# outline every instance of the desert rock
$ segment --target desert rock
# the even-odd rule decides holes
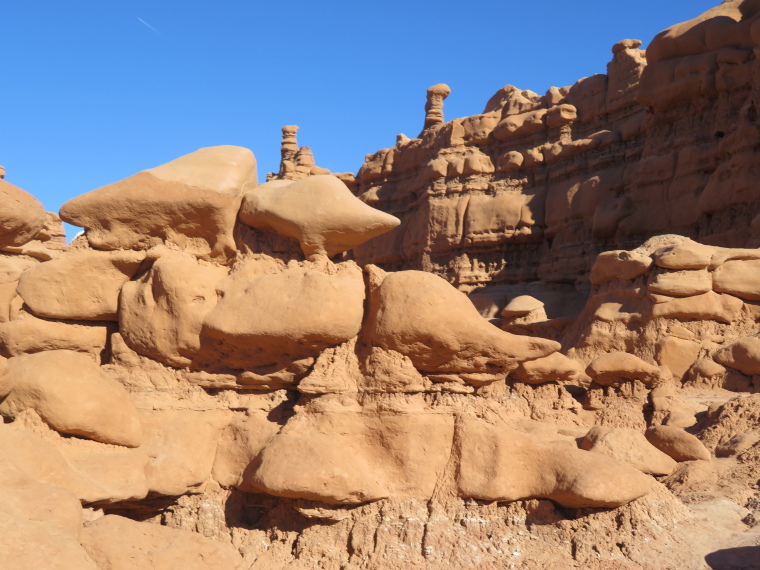
[[[243,192],[256,184],[256,162],[251,151],[240,147],[220,146],[204,148],[157,167],[143,171],[119,182],[98,189],[69,201],[62,206],[60,214],[64,221],[85,228],[88,241],[94,247],[100,249],[145,249],[168,242],[203,256],[222,258],[232,255],[236,249],[232,232]]]
[[[0,212],[0,247],[9,246],[20,246],[30,241],[43,228],[46,216],[45,211],[41,203],[28,193],[8,182],[0,178],[0,203],[2,203],[2,212]]]
[[[648,430],[645,434],[647,439],[651,444],[677,461],[689,461],[700,460],[709,461],[712,455],[696,437],[677,427],[663,426],[656,426]]]
[[[8,373],[17,378],[9,395],[0,405],[0,414],[11,418],[26,409],[33,409],[53,428],[63,433],[80,435],[99,441],[132,447],[138,447],[142,440],[142,431],[136,410],[126,390],[119,384],[110,378],[86,355],[70,351],[48,351],[40,353],[18,356],[8,360]]]
[[[299,240],[305,256],[326,255],[330,257],[354,247],[397,226],[399,222],[396,218],[368,206],[353,196],[344,183],[334,176],[323,175],[306,178],[287,185],[268,183],[246,193],[240,213],[240,220],[249,226],[272,229],[281,234]]]

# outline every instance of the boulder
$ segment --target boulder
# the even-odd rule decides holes
[[[677,464],[675,460],[653,446],[642,433],[632,429],[622,428],[610,428],[598,426],[593,426],[580,443],[581,449],[603,454],[626,463],[647,474],[654,475],[668,475],[674,470]]]
[[[229,273],[225,267],[200,263],[195,257],[183,252],[167,251],[156,260],[150,270],[139,279],[126,283],[122,289],[119,312],[119,330],[126,344],[135,351],[171,366],[187,367],[196,356],[201,346],[200,335],[204,318],[217,302],[216,286]]]
[[[729,324],[739,319],[744,302],[732,295],[720,294],[711,291],[704,294],[681,298],[673,298],[667,297],[660,299],[652,307],[652,318],[673,318],[681,320],[713,320]]]
[[[662,378],[662,370],[656,366],[646,362],[634,355],[623,352],[610,352],[602,355],[592,361],[586,369],[586,374],[598,384],[605,386],[619,386],[622,381],[638,380],[648,387],[653,387],[657,381]]]
[[[711,461],[711,454],[698,438],[677,427],[667,426],[662,425],[653,427],[647,430],[645,434],[647,440],[654,446],[677,461],[691,461],[698,460]]]
[[[227,260],[236,250],[233,231],[243,192],[257,184],[256,161],[250,150],[232,145],[204,148],[157,167],[143,171],[121,181],[95,190],[66,202],[61,208],[60,215],[64,221],[86,229],[87,240],[95,249],[147,249],[163,243],[171,243],[200,256]]]
[[[760,337],[744,337],[743,338],[717,351],[713,356],[715,361],[725,366],[736,369],[747,375],[753,375],[760,374]]]
[[[563,506],[575,508],[600,507],[618,507],[651,492],[650,479],[638,470],[614,459],[565,445],[541,442],[525,434],[501,424],[466,416],[457,421],[459,465],[457,483],[460,496],[492,501],[514,501],[532,498],[547,498]]]
[[[539,338],[514,335],[500,330],[482,318],[467,297],[438,276],[420,271],[407,271],[385,274],[371,266],[369,312],[365,329],[371,343],[388,350],[393,350],[410,358],[419,371],[434,373],[488,373],[494,376],[508,374],[522,362],[547,356],[560,348],[559,343]]]
[[[647,272],[652,264],[652,257],[636,251],[614,250],[604,252],[598,255],[591,271],[590,279],[592,284],[598,285],[613,279],[628,280],[634,279]]]
[[[7,322],[0,323],[0,353],[9,357],[29,353],[56,350],[68,350],[91,354],[98,357],[102,354],[106,347],[109,333],[108,327],[100,324],[62,322],[37,318],[29,313],[20,313],[17,318]]]
[[[705,269],[697,270],[663,271],[656,272],[648,283],[648,290],[653,293],[678,297],[683,297],[703,294],[712,291],[712,281],[711,274]]]
[[[353,248],[398,226],[400,222],[397,218],[367,205],[353,195],[341,180],[331,175],[316,175],[283,185],[282,181],[271,182],[246,192],[239,214],[241,222],[252,227],[271,229],[282,235],[299,240],[305,256],[326,255],[330,257]]]
[[[42,204],[30,194],[3,179],[0,179],[0,203],[2,207],[0,211],[0,248],[7,246],[20,246],[32,240],[43,227],[46,219],[46,213]]]
[[[659,267],[677,270],[683,270],[688,269],[695,270],[708,268],[711,264],[712,257],[715,252],[715,248],[694,242],[687,242],[663,247],[655,251],[653,255],[654,263]]]
[[[134,276],[145,257],[144,252],[99,252],[91,250],[72,251],[58,259],[39,264],[24,272],[19,281],[18,293],[32,312],[37,316],[55,319],[117,320],[119,294],[123,285]]]
[[[32,409],[52,428],[62,433],[78,435],[101,442],[132,447],[140,446],[142,439],[142,431],[136,408],[123,386],[105,374],[99,366],[87,355],[70,351],[56,350],[18,356],[8,360],[9,373],[15,377],[15,385],[8,396],[0,405],[0,414],[11,418],[27,409]]]
[[[213,363],[218,361],[235,368],[241,368],[284,364],[301,358],[317,356],[325,348],[343,343],[359,333],[364,311],[365,286],[361,269],[351,261],[329,266],[327,271],[317,265],[308,263],[261,274],[256,263],[241,266],[219,285],[222,297],[204,320],[202,334],[202,350]]]
[[[760,300],[760,260],[756,259],[751,259],[747,260],[728,260],[713,271],[713,287],[715,291],[731,294],[743,299],[755,301]]]
[[[87,525],[82,531],[81,540],[82,545],[96,563],[98,568],[113,570],[174,570],[178,568],[185,570],[239,570],[242,566],[242,559],[232,546],[212,540],[196,533],[145,522],[139,522],[116,515],[106,515]]]

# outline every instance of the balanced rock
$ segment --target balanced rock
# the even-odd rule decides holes
[[[37,353],[18,356],[8,360],[8,371],[15,379],[15,384],[9,395],[0,405],[0,414],[9,417],[14,417],[25,409],[32,409],[47,423],[58,432],[83,436],[100,442],[131,447],[139,446],[142,439],[142,431],[136,409],[124,387],[106,375],[88,355],[61,349]]]
[[[603,454],[629,464],[644,473],[655,475],[668,475],[676,468],[676,461],[652,445],[641,432],[632,429],[622,428],[609,428],[598,426],[593,426],[580,443],[580,447],[585,450]]]
[[[100,252],[89,250],[72,252],[61,258],[36,265],[22,274],[18,286],[18,293],[32,312],[37,316],[55,319],[116,320],[121,287],[134,276],[146,255],[142,252],[125,251],[121,252]]]
[[[619,351],[604,354],[592,361],[586,369],[586,373],[598,384],[605,386],[617,386],[623,381],[638,380],[648,387],[652,387],[662,376],[662,370],[658,367],[648,363],[634,355]]]
[[[711,460],[711,454],[698,438],[677,427],[667,426],[662,425],[648,429],[645,434],[647,440],[655,447],[677,461]]]
[[[7,246],[20,246],[32,240],[45,224],[46,214],[43,206],[38,200],[23,190],[0,178],[0,248]]]
[[[250,150],[232,145],[204,148],[157,167],[143,171],[121,181],[95,190],[66,202],[61,208],[60,215],[65,222],[85,228],[87,238],[91,246],[100,249],[148,249],[167,241],[201,256],[226,259],[236,251],[233,229],[244,190],[256,185],[256,161]]]
[[[341,180],[331,174],[308,177],[286,185],[279,181],[262,185],[247,192],[240,210],[240,221],[252,227],[272,229],[282,235],[299,240],[305,256],[326,255],[330,257],[353,248],[376,236],[384,233],[399,225],[399,219],[367,205],[353,195]]]

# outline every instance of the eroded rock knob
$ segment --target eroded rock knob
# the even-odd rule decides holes
[[[433,127],[444,123],[443,107],[444,101],[449,95],[451,91],[448,85],[444,84],[437,84],[427,89],[427,101],[425,106],[426,114],[424,126],[424,131]]]

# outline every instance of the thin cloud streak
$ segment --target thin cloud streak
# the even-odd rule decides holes
[[[139,21],[155,33],[160,36],[162,36],[162,34],[156,30],[156,29],[141,18],[140,17],[136,17]]]

